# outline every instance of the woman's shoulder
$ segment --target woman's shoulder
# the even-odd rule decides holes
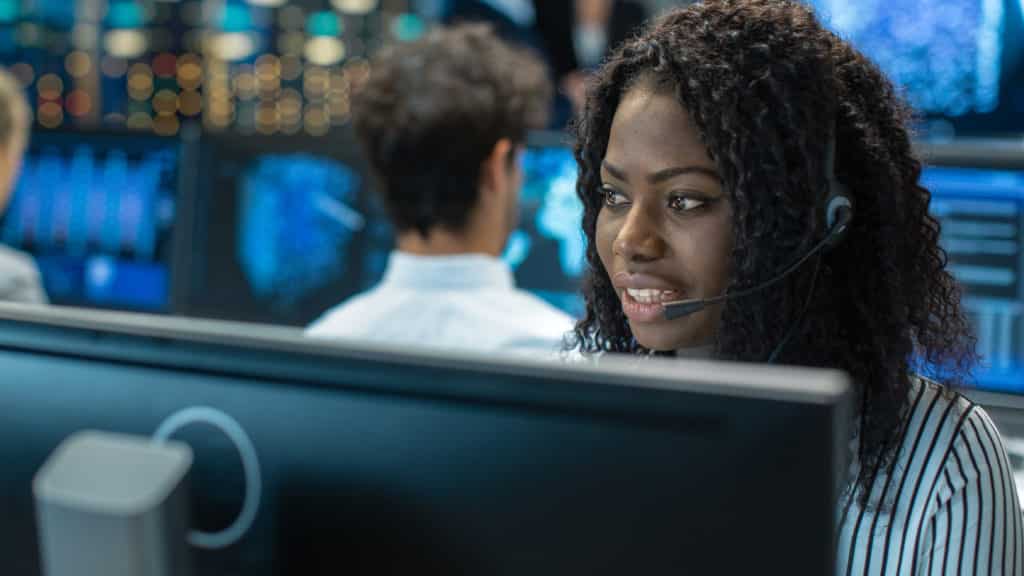
[[[987,419],[983,408],[955,389],[921,376],[914,376],[910,389],[909,400],[903,422],[903,452],[907,455],[908,449],[916,453],[914,442],[919,450],[921,441],[926,441],[937,448],[948,448],[952,445],[963,441],[964,426],[976,425],[978,419]],[[932,458],[938,454],[931,454]]]
[[[890,465],[873,472],[869,500],[873,505],[892,510],[910,507],[915,503],[931,501],[942,490],[947,498],[952,490],[942,487],[948,484],[947,476],[966,480],[970,477],[955,467],[971,454],[981,454],[981,448],[988,446],[987,452],[994,453],[1001,451],[1001,443],[984,409],[956,390],[923,377],[915,376],[910,387],[908,400],[900,428],[893,431],[890,441],[895,447]],[[854,454],[853,474],[859,473],[861,465]],[[851,449],[856,449],[856,439],[851,444]],[[922,490],[923,494],[911,495]]]
[[[955,469],[960,478],[969,478],[974,472],[993,467],[997,468],[1003,463],[1005,451],[998,431],[985,409],[958,391],[923,377],[916,377],[911,389],[911,400],[906,417],[900,459],[904,465],[914,466],[915,460],[925,458],[936,464],[938,469],[943,471]]]

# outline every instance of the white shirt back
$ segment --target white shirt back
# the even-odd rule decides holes
[[[396,251],[391,254],[384,277],[378,286],[331,309],[309,327],[306,333],[310,337],[359,340],[396,345],[413,345],[519,353],[556,352],[561,349],[564,335],[572,329],[573,321],[569,316],[535,296],[515,288],[511,271],[505,263],[494,257],[478,254],[443,256],[419,256]]]

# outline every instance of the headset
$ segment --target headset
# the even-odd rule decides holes
[[[827,141],[825,155],[825,170],[827,185],[818,208],[823,215],[826,225],[823,237],[793,262],[776,275],[750,288],[709,298],[699,298],[665,302],[663,314],[666,320],[681,318],[697,312],[710,305],[744,297],[757,293],[776,284],[793,273],[814,256],[832,249],[842,241],[853,219],[853,204],[847,188],[837,177],[835,171],[835,157],[837,129],[834,118]],[[772,362],[790,338],[796,326],[802,322],[803,313],[767,361]]]

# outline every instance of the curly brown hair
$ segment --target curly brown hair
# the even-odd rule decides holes
[[[527,131],[545,126],[553,92],[543,63],[532,53],[501,41],[487,25],[469,24],[435,29],[416,42],[395,44],[379,52],[372,62],[370,78],[352,97],[353,127],[397,231],[417,230],[425,236],[434,226],[460,231],[477,200],[480,166],[499,140],[507,137],[514,145],[524,142]]]
[[[577,325],[571,345],[585,353],[646,353],[633,336],[595,245],[596,222],[603,205],[599,170],[607,148],[612,120],[621,98],[639,83],[673,94],[693,120],[718,171],[732,207],[734,240],[729,291],[739,291],[769,279],[822,238],[821,202],[826,185],[825,150],[834,133],[836,177],[848,187],[856,214],[843,242],[772,288],[725,304],[716,344],[717,358],[763,363],[796,323],[800,326],[777,359],[783,363],[845,369],[860,393],[859,433],[860,487],[865,487],[882,467],[891,464],[896,446],[890,441],[901,427],[915,368],[955,386],[968,379],[977,357],[957,285],[947,269],[947,256],[939,244],[939,224],[929,213],[930,192],[919,183],[922,165],[913,152],[908,128],[910,110],[878,67],[849,44],[824,28],[807,6],[783,0],[708,0],[665,14],[634,39],[619,47],[596,75],[576,127],[576,155],[580,168],[578,194],[585,207],[583,225],[587,241],[586,315]]]

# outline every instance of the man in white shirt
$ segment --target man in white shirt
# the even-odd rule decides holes
[[[24,152],[27,145],[31,118],[31,114],[21,84],[7,71],[0,69],[0,215],[5,211],[20,173]],[[7,246],[0,245],[0,300],[37,304],[45,304],[47,299],[35,261],[31,256]]]
[[[352,106],[354,128],[397,233],[397,244],[380,285],[330,310],[306,331],[311,336],[375,341],[397,345],[415,345],[531,353],[557,352],[573,322],[568,316],[538,298],[515,288],[510,268],[499,259],[510,233],[515,229],[522,176],[519,157],[528,129],[544,126],[552,93],[543,64],[530,54],[507,45],[482,25],[437,29],[415,43],[398,45],[382,51],[371,66],[372,74],[354,96]]]

